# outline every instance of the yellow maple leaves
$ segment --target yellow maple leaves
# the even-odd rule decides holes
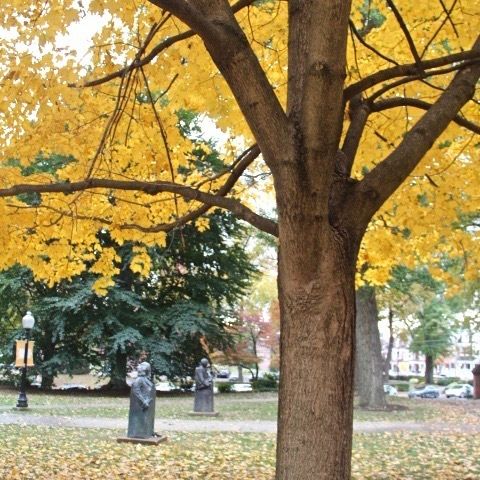
[[[40,154],[72,156],[76,161],[27,179],[46,183],[58,181],[72,182],[90,176],[121,180],[172,181],[215,192],[224,179],[203,182],[212,171],[193,168],[189,175],[181,173],[189,168],[194,141],[180,133],[178,113],[183,108],[207,115],[231,140],[220,150],[226,165],[232,163],[241,145],[250,145],[254,140],[235,100],[199,38],[187,34],[189,28],[149,2],[139,3],[110,0],[94,0],[84,5],[74,0],[54,0],[44,3],[9,0],[0,5],[0,13],[5,20],[4,42],[0,51],[0,121],[1,183],[4,187],[27,181],[20,168],[10,166],[13,158],[26,167]],[[101,227],[109,230],[112,239],[119,244],[130,241],[147,245],[164,244],[164,232],[148,232],[149,228],[168,223],[200,205],[169,193],[153,197],[145,193],[98,190],[74,195],[42,195],[41,209],[28,208],[23,200],[0,200],[0,208],[9,224],[0,237],[0,243],[8,253],[2,258],[2,267],[18,261],[35,269],[39,278],[60,278],[79,271],[97,254],[95,234]],[[406,265],[429,257],[434,243],[451,255],[460,255],[463,248],[478,249],[478,240],[460,231],[451,234],[451,225],[461,211],[477,211],[480,199],[475,189],[478,184],[478,141],[463,127],[453,124],[416,169],[411,178],[381,210],[365,238],[360,261],[376,264],[368,280],[374,283],[385,282],[394,259],[402,258]],[[354,1],[350,17],[357,29],[369,28],[364,40],[384,55],[384,59],[350,35],[348,49],[347,85],[391,64],[388,57],[399,63],[413,62],[408,43],[392,12],[381,1]],[[471,19],[480,15],[480,0],[472,0],[466,5],[452,6],[448,18],[442,6],[426,0],[409,1],[399,5],[420,54],[429,59],[470,48],[477,31]],[[267,1],[240,10],[236,16],[283,106],[287,103],[287,2]],[[360,178],[401,142],[406,131],[424,112],[414,107],[402,107],[371,114],[354,167],[354,176]],[[410,98],[434,102],[454,73],[397,86],[385,92],[381,99]],[[97,284],[98,291],[105,291],[115,271],[115,259],[104,252],[94,267],[104,279]],[[70,45],[58,43],[74,27],[91,31],[92,22],[98,27],[91,41],[89,34]],[[145,252],[138,252],[131,269],[143,275],[148,274],[149,267]],[[135,59],[142,59],[156,49],[160,52],[140,69],[129,69]],[[253,210],[264,199],[241,188]],[[468,104],[461,114],[475,117],[475,103]],[[266,166],[257,161],[254,172],[268,173]],[[473,260],[468,263],[468,275],[473,275],[476,265]],[[109,75],[111,80],[85,86]],[[178,35],[186,37],[182,41],[172,42]],[[209,228],[202,219],[197,226]],[[344,131],[350,122],[346,114]]]

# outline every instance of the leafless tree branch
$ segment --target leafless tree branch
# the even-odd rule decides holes
[[[400,12],[397,8],[393,0],[386,0],[387,4],[393,12],[396,19],[406,39],[413,57],[418,68],[420,72],[422,68],[422,62],[408,28]]]
[[[421,72],[418,68],[417,63],[400,65],[381,70],[345,88],[344,93],[345,100],[351,99],[352,97],[361,93],[365,90],[378,84],[394,78],[406,76],[418,76]],[[425,60],[421,62],[423,71],[429,70],[451,64],[455,64],[457,71],[464,67],[464,61],[471,61],[480,62],[480,52],[473,49],[465,52],[461,52],[429,60]]]
[[[378,112],[393,108],[408,106],[424,110],[429,110],[433,105],[425,101],[413,98],[403,97],[395,97],[376,102],[371,106],[372,112]],[[463,127],[477,134],[480,134],[480,126],[472,122],[457,114],[452,121],[458,125]]]

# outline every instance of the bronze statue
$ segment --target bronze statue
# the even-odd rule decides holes
[[[194,412],[214,412],[213,391],[213,378],[208,368],[209,364],[207,358],[202,358],[200,364],[195,370],[195,389]]]
[[[154,437],[155,398],[156,392],[154,383],[150,380],[151,372],[151,365],[147,362],[142,362],[137,368],[138,375],[131,387],[130,404],[128,427],[127,437],[132,438],[147,438]]]

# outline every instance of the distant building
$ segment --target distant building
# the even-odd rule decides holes
[[[462,332],[456,335],[449,354],[435,361],[434,376],[457,377],[466,381],[473,379],[471,371],[477,363],[480,363],[480,333],[471,334],[468,332]],[[399,339],[395,339],[392,351],[389,374],[392,376],[412,375],[425,376],[425,358],[423,354],[415,353],[409,350],[409,341],[406,342]],[[388,340],[382,336],[382,347],[384,358],[387,356]]]

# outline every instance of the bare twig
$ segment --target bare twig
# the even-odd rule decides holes
[[[381,58],[392,64],[397,65],[399,63],[383,54],[382,53],[367,42],[365,40],[360,34],[356,28],[352,20],[349,20],[349,24],[351,31],[361,44]]]
[[[393,0],[386,0],[386,1],[396,18],[398,23],[404,34],[418,69],[422,71],[422,62],[408,28],[401,14],[397,8]]]

